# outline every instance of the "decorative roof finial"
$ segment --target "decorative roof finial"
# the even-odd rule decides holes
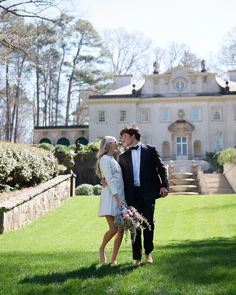
[[[201,61],[201,72],[206,72],[206,62],[203,58]]]
[[[154,61],[153,66],[153,74],[159,74],[159,66],[157,62],[158,61]]]

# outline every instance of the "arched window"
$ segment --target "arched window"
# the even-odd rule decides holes
[[[68,139],[63,137],[64,138],[60,138],[57,142],[57,144],[64,145],[65,146],[69,146],[70,144],[70,143]]]
[[[197,140],[195,141],[194,142],[194,157],[201,157],[201,141]]]
[[[42,143],[46,143],[51,144],[51,141],[47,138],[42,138],[39,143],[41,144]]]
[[[165,158],[169,158],[170,156],[170,145],[168,141],[166,141],[162,143],[162,157]]]
[[[78,145],[78,144],[87,145],[88,144],[88,140],[87,139],[83,137],[78,137],[80,138],[76,139],[75,144]]]

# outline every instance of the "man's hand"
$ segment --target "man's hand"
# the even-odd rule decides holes
[[[160,192],[160,196],[163,198],[167,196],[168,194],[168,189],[167,189],[163,187],[161,187]]]
[[[100,184],[101,184],[103,188],[107,187],[107,183],[105,179],[106,178],[102,178],[100,182]]]

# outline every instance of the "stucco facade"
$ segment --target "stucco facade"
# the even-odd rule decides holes
[[[219,79],[215,73],[209,73],[205,71],[199,72],[193,72],[179,65],[171,71],[161,74],[154,74],[145,76],[144,82],[135,86],[130,83],[114,90],[102,96],[90,96],[89,101],[89,141],[93,141],[106,135],[112,135],[119,138],[119,131],[126,125],[130,125],[136,123],[140,128],[142,135],[142,141],[148,143],[155,145],[163,158],[167,160],[186,159],[204,159],[207,152],[213,152],[230,147],[236,146],[236,81],[234,78],[226,82]],[[231,71],[231,77],[234,77],[235,71]],[[124,77],[127,84],[127,76]],[[119,77],[120,82],[123,77]]]

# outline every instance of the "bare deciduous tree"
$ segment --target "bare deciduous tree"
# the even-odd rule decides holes
[[[12,14],[16,16],[23,17],[38,18],[46,20],[51,20],[51,19],[44,16],[43,13],[49,8],[53,6],[56,6],[56,1],[54,0],[21,0],[17,1],[12,0],[12,1],[5,0],[1,0],[0,3],[1,14]]]
[[[128,33],[124,28],[120,28],[115,30],[108,30],[103,33],[104,45],[108,53],[108,61],[110,65],[109,70],[114,74],[118,75],[122,74],[133,73],[143,74],[145,72],[143,70],[148,68],[147,60],[149,63],[149,58],[151,46],[151,40],[147,39],[142,33],[138,32],[132,33]]]
[[[222,71],[221,72],[223,73],[236,68],[236,27],[235,27],[224,37],[223,44],[221,47],[217,57],[217,69]]]

